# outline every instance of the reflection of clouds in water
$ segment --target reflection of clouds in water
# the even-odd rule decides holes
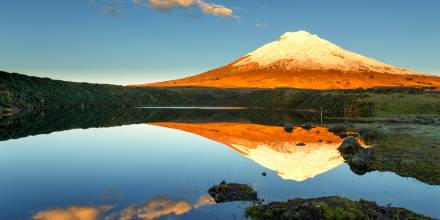
[[[193,204],[189,202],[181,200],[182,201],[175,201],[164,198],[155,198],[150,200],[143,206],[136,206],[134,205],[105,217],[105,220],[126,220],[135,219],[152,220],[160,217],[174,214],[177,216],[184,214],[194,209],[198,209],[204,206],[216,203],[210,195],[203,195]],[[63,209],[61,208],[44,210],[37,213],[31,218],[34,220],[94,220],[99,219],[99,217],[102,213],[107,211],[114,207],[110,205],[103,205],[101,206],[73,206]]]
[[[214,204],[215,202],[213,198],[209,195],[205,195],[200,197],[199,198],[195,204],[194,203],[194,208],[197,208],[195,209],[202,207],[206,205]]]
[[[205,195],[199,198],[195,204],[185,201],[175,201],[164,198],[156,198],[149,201],[144,206],[140,207],[131,206],[119,212],[107,217],[106,220],[110,220],[117,219],[122,220],[139,219],[150,220],[169,215],[173,214],[177,216],[184,214],[190,211],[194,208],[197,209],[210,204],[215,203],[211,196]]]
[[[104,205],[102,206],[73,206],[63,209],[51,209],[39,212],[34,215],[32,219],[35,220],[94,220],[98,218],[101,213],[107,211],[114,206]]]

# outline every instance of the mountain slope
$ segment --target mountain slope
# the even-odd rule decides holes
[[[176,80],[147,84],[142,86],[165,87],[193,86],[229,88],[280,88],[284,87],[293,88],[318,89],[342,89],[365,88],[385,86],[436,87],[440,87],[440,77],[433,76],[386,64],[343,49],[317,36],[304,31],[285,33],[276,41],[267,44],[227,65],[198,75]]]

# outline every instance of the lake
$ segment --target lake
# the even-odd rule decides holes
[[[251,204],[247,202],[236,202],[216,204],[207,192],[210,187],[222,181],[244,183],[251,185],[265,201],[270,201],[338,195],[353,199],[366,199],[375,201],[379,204],[403,207],[422,214],[440,218],[440,186],[425,183],[410,177],[402,177],[392,172],[368,172],[363,175],[355,174],[345,162],[337,149],[342,140],[322,125],[308,130],[298,126],[305,121],[319,122],[320,118],[313,113],[301,112],[281,112],[241,109],[191,109],[146,109],[92,110],[34,113],[3,120],[0,138],[0,219],[100,219],[244,219],[243,209]],[[294,124],[293,133],[286,132],[282,126],[287,122]]]

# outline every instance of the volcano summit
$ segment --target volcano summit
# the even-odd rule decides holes
[[[276,41],[267,44],[225,66],[190,77],[169,81],[140,85],[154,87],[181,87],[185,86],[198,87],[239,88],[294,88],[327,90],[328,89],[349,89],[388,86],[431,87],[440,88],[440,77],[414,71],[390,65],[346,50],[332,43],[306,31],[286,32]]]

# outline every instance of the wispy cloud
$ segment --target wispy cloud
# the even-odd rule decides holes
[[[194,0],[148,0],[149,3],[151,7],[159,9],[169,9],[179,7],[187,7],[192,5],[196,3],[196,1]],[[134,0],[137,1],[139,0]]]
[[[104,13],[112,16],[113,17],[120,17],[124,13],[127,6],[131,4],[138,7],[143,6],[148,6],[148,7],[165,11],[167,10],[192,7],[199,7],[202,12],[209,15],[225,17],[229,17],[237,19],[240,18],[234,14],[234,9],[230,8],[226,6],[214,3],[208,2],[204,0],[100,0],[85,0],[91,3],[102,3],[102,9]]]
[[[207,3],[201,0],[200,0],[196,3],[198,3],[202,11],[205,13],[217,16],[221,16],[238,18],[238,16],[234,15],[233,10],[225,6],[212,3]]]
[[[266,28],[267,27],[267,23],[266,22],[259,19],[257,19],[256,22],[256,28]]]
[[[228,17],[238,18],[238,16],[234,15],[233,9],[230,8],[223,5],[212,3],[205,2],[204,0],[147,0],[150,6],[157,9],[166,10],[174,8],[184,8],[195,5],[198,5],[203,12],[210,15]],[[142,1],[140,0],[132,0],[135,1]]]
[[[122,4],[121,0],[111,0],[106,2],[105,2],[103,6],[102,7],[103,12],[113,17],[118,17],[122,15],[123,13],[123,8],[124,8]]]

